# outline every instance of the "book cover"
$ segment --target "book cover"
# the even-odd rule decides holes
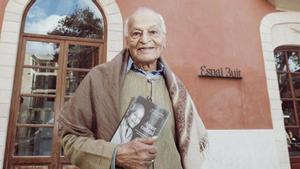
[[[144,138],[153,137],[157,136],[158,137],[166,122],[169,116],[170,112],[163,109],[141,96],[137,96],[130,103],[128,108],[123,117],[116,131],[111,140],[111,142],[117,144],[121,144],[126,143],[136,138]]]

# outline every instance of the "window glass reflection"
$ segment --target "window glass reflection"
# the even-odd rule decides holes
[[[102,39],[103,33],[103,18],[100,11],[94,3],[90,0],[56,0],[55,3],[51,0],[36,0],[28,12],[25,23],[25,33],[30,33],[48,35],[52,35],[69,36],[89,38],[98,39]]]
[[[89,46],[77,45],[69,45],[68,57],[68,61],[67,66],[71,68],[84,68],[88,69],[98,64],[98,47]]]
[[[284,116],[284,124],[287,125],[296,125],[295,112],[294,108],[293,101],[282,101],[282,108]]]
[[[86,75],[88,72],[72,71],[67,71],[66,80],[66,95],[70,95],[73,94],[79,85],[80,83]]]
[[[294,90],[295,96],[296,97],[300,97],[300,74],[296,73],[298,74],[293,74],[295,73],[291,74],[292,78],[292,82]]]
[[[31,68],[24,68],[23,71],[22,80],[21,93],[32,94],[55,94],[56,90],[56,84],[57,74],[57,70],[53,69],[49,69]]]
[[[288,51],[287,53],[288,57],[288,61],[289,69],[291,72],[298,72],[300,68],[299,57],[298,52],[292,51]]]
[[[45,128],[25,127],[18,127],[17,130],[15,139],[15,146],[14,155],[19,156],[35,156],[40,155],[38,156],[47,155],[51,155],[52,144],[52,128]]]
[[[19,115],[18,119],[18,123],[38,124],[52,124],[54,123],[53,116],[55,98],[37,97],[29,97],[21,96],[20,101]]]
[[[292,96],[292,95],[289,82],[288,75],[287,73],[277,73],[278,77],[279,88],[280,92],[280,97],[283,98],[291,98]]]
[[[274,56],[275,56],[276,67],[277,71],[286,71],[287,69],[285,56],[284,52],[280,51],[281,52],[275,52]]]
[[[27,41],[26,44],[25,56],[24,65],[43,66],[55,67],[58,66],[59,46],[59,44],[57,43],[40,42],[32,41]]]
[[[300,140],[298,136],[299,136],[299,128],[290,128],[286,129],[287,136],[287,140],[289,152],[290,156],[295,156],[300,155]]]
[[[282,101],[281,105],[284,117],[284,125],[285,125],[289,154],[291,156],[300,156],[300,130],[299,126],[300,112],[300,101],[297,100],[300,98],[300,70],[299,47],[285,47],[274,51],[274,55],[276,63],[276,68],[280,93],[280,97]]]

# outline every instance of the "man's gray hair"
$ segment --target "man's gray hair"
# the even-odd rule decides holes
[[[138,15],[144,13],[151,13],[155,15],[159,18],[160,22],[161,29],[163,34],[166,35],[167,31],[166,30],[166,25],[164,20],[162,16],[158,13],[154,11],[153,10],[146,7],[142,7],[140,8],[139,8],[131,15],[125,20],[124,27],[124,36],[127,37],[129,33],[128,26],[130,25],[128,25],[130,20],[133,16]]]

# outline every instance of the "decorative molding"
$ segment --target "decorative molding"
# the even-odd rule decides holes
[[[273,126],[276,142],[278,161],[281,169],[290,169],[290,164],[288,151],[287,148],[286,136],[283,119],[283,113],[281,107],[281,103],[278,84],[278,80],[276,74],[276,70],[274,57],[273,52],[276,47],[284,45],[300,45],[300,40],[298,41],[295,37],[290,34],[283,35],[281,34],[287,32],[275,32],[273,28],[290,29],[289,25],[292,25],[296,23],[300,23],[300,12],[277,12],[266,15],[262,20],[260,27],[260,31],[263,55],[265,67],[265,71],[267,83],[268,92],[272,117]],[[298,36],[298,32],[292,32]]]
[[[291,27],[290,29],[297,33],[300,33],[300,29],[296,29],[298,28]]]

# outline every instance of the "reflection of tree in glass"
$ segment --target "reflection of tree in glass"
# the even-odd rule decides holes
[[[71,15],[67,16],[59,21],[57,26],[50,32],[47,33],[50,35],[56,35],[67,36],[80,37],[97,39],[101,39],[103,35],[103,23],[102,19],[96,16],[95,15],[89,8],[84,8],[86,9],[75,9],[73,13]]]
[[[103,19],[97,16],[94,12],[89,9],[91,8],[86,8],[84,9],[75,9],[72,14],[61,19],[58,24],[52,31],[48,32],[49,35],[54,35],[67,36],[87,38],[96,39],[101,39],[103,36]],[[68,67],[85,68],[90,68],[98,64],[97,59],[95,59],[98,55],[98,48],[94,47],[78,45],[70,45],[69,49],[68,58]],[[54,54],[55,60],[59,59],[58,58],[58,53]],[[58,48],[57,44],[54,48]]]
[[[284,54],[283,52],[276,52],[275,54],[275,58],[276,66],[277,70],[283,70],[285,71],[286,69]]]
[[[289,68],[291,72],[295,72],[299,70],[300,67],[298,55],[297,56],[296,52],[291,52],[288,57],[289,57],[288,61],[289,65]]]
[[[96,65],[98,64],[98,47],[89,46],[79,45],[71,45],[69,46],[68,61],[68,67],[79,68],[91,68]]]

